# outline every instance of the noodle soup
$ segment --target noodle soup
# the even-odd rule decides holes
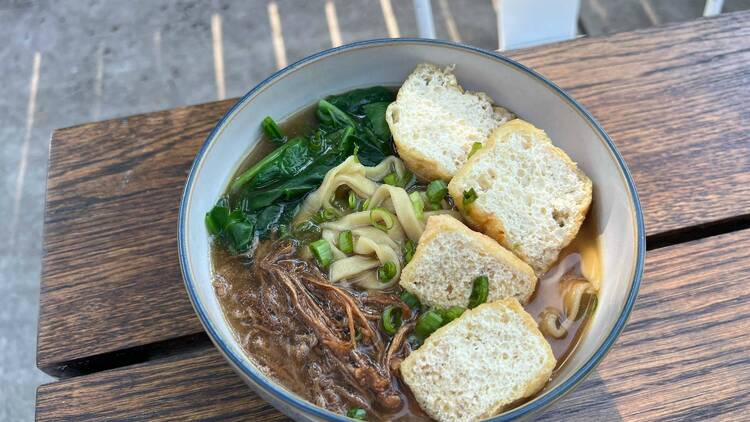
[[[311,403],[351,417],[372,420],[430,420],[399,375],[399,364],[426,339],[415,333],[425,313],[432,311],[444,316],[451,310],[426,307],[398,284],[400,272],[418,245],[418,239],[430,215],[446,214],[463,219],[448,195],[434,201],[429,198],[432,181],[417,179],[398,157],[390,139],[379,138],[373,119],[381,106],[368,106],[393,101],[394,89],[381,89],[366,95],[356,110],[339,116],[329,110],[321,112],[321,104],[305,109],[278,125],[272,121],[264,122],[265,137],[243,162],[221,200],[207,216],[207,226],[214,235],[211,251],[214,287],[226,318],[244,350],[259,369]],[[587,217],[574,240],[560,254],[556,264],[538,280],[534,294],[524,307],[537,321],[560,367],[585,330],[587,319],[594,310],[601,277],[595,218]],[[360,140],[371,132],[373,145],[337,150],[350,137]],[[352,126],[336,130],[337,119],[351,118]],[[403,215],[416,210],[415,225],[405,221]],[[276,151],[304,150],[299,156],[288,157]],[[347,180],[338,186],[325,186],[331,180]],[[294,167],[305,168],[284,180]],[[236,182],[256,183],[248,190]],[[424,202],[422,210],[414,203]]]

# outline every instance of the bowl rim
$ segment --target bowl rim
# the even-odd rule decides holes
[[[198,298],[194,281],[191,277],[187,255],[186,227],[187,221],[186,216],[188,200],[193,188],[194,177],[204,155],[235,111],[244,105],[260,89],[305,64],[337,53],[368,47],[392,44],[421,44],[453,48],[480,55],[498,61],[532,77],[554,91],[574,108],[599,134],[618,163],[630,193],[636,222],[636,261],[630,290],[621,312],[608,335],[590,358],[566,380],[551,390],[516,408],[487,420],[493,422],[508,421],[545,408],[563,396],[584,379],[593,370],[609,351],[624,328],[634,306],[642,277],[645,258],[645,228],[642,209],[631,173],[613,142],[598,122],[583,106],[550,80],[533,70],[497,52],[450,41],[418,38],[382,38],[355,42],[324,50],[301,59],[275,72],[255,86],[238,100],[221,118],[204,141],[191,166],[181,199],[178,220],[178,243],[180,266],[184,283],[193,307],[203,326],[218,349],[235,367],[268,393],[291,405],[298,411],[302,411],[327,420],[346,421],[351,419],[315,405],[288,391],[251,365],[247,357],[237,355],[229,348],[208,317],[206,311]]]

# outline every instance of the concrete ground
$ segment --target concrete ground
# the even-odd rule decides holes
[[[36,385],[53,380],[35,369],[35,345],[45,179],[50,132],[55,128],[114,117],[239,96],[280,66],[337,43],[380,37],[417,35],[411,0],[217,0],[202,2],[191,0],[138,0],[125,2],[114,0],[66,0],[56,1],[0,0],[0,126],[0,222],[0,287],[0,421],[32,420]],[[692,19],[701,14],[702,0],[583,0],[580,23],[584,31],[592,35],[645,27],[658,23]],[[438,36],[490,49],[498,43],[491,0],[432,0]],[[724,10],[750,8],[750,0],[728,0]],[[283,46],[274,47],[272,34],[280,31]]]

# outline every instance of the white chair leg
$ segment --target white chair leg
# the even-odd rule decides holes
[[[707,0],[704,9],[703,16],[714,16],[720,14],[723,6],[724,0]]]
[[[415,0],[413,1],[417,22],[418,32],[420,38],[430,38],[434,39],[436,37],[435,32],[433,17],[430,0]]]

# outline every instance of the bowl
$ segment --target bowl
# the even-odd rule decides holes
[[[492,419],[502,421],[535,414],[569,392],[593,370],[609,350],[624,327],[635,301],[642,274],[645,246],[643,216],[633,181],[620,153],[596,120],[578,103],[553,83],[526,67],[497,53],[443,41],[416,39],[384,39],[359,42],[324,51],[301,60],[273,74],[242,97],[223,117],[209,135],[195,158],[184,189],[179,215],[179,255],[185,286],[196,312],[212,341],[245,382],[280,411],[297,420],[343,420],[347,418],[316,406],[279,385],[259,371],[247,357],[226,322],[211,283],[211,264],[209,254],[209,237],[204,225],[204,215],[222,193],[243,159],[260,139],[260,122],[267,114],[280,121],[327,95],[374,85],[399,85],[418,63],[428,61],[442,66],[456,64],[455,72],[465,89],[487,92],[494,100],[547,132],[555,144],[565,150],[593,181],[594,199],[591,212],[599,238],[603,274],[598,306],[574,352],[543,391],[531,400]]]

